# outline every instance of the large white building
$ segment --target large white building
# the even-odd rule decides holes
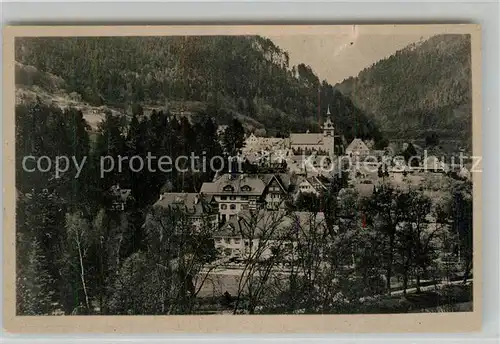
[[[326,120],[321,127],[323,131],[320,133],[290,133],[290,147],[295,153],[295,154],[315,152],[331,156],[334,156],[335,136],[334,129],[334,125],[330,118],[330,109],[328,108]]]
[[[213,181],[203,183],[200,193],[205,197],[211,197],[213,201],[217,206],[219,215],[219,221],[223,223],[229,220],[234,219],[239,212],[243,211],[260,209],[264,208],[269,210],[278,209],[285,204],[283,204],[288,195],[288,191],[290,183],[290,177],[286,174],[260,174],[256,175],[238,174],[224,174]]]
[[[310,230],[314,230],[320,233],[325,233],[327,229],[324,213],[296,212],[289,213],[284,211],[272,212],[265,210],[261,210],[256,212],[251,213],[247,211],[241,213],[236,217],[227,222],[218,230],[214,234],[214,243],[220,257],[231,257],[246,258],[250,255],[256,255],[257,251],[259,259],[265,259],[273,256],[273,249],[278,249],[286,256],[291,256],[293,250],[298,244],[297,239],[304,238]]]

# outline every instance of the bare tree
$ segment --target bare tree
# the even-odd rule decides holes
[[[68,243],[70,247],[76,249],[76,265],[78,266],[81,285],[82,287],[85,299],[85,306],[88,312],[92,312],[87,282],[86,260],[88,251],[90,244],[90,233],[89,231],[90,227],[87,221],[83,218],[81,214],[77,213],[69,214],[66,215],[66,224]],[[69,263],[75,264],[74,260]]]
[[[190,313],[194,311],[196,296],[199,292],[208,274],[213,268],[213,262],[215,255],[212,237],[213,227],[211,222],[204,219],[201,226],[195,226],[191,217],[185,212],[180,209],[166,209],[158,207],[154,207],[147,219],[145,227],[148,245],[147,260],[151,267],[151,277],[157,290],[159,307],[157,311],[162,314],[169,314]],[[196,289],[197,281],[201,280],[201,284]]]
[[[236,299],[232,313],[236,314],[242,307],[243,295],[248,300],[247,304],[245,308],[250,314],[254,313],[256,308],[265,296],[266,289],[270,284],[271,276],[281,273],[278,268],[290,251],[290,245],[291,245],[289,228],[286,224],[288,220],[288,214],[283,211],[271,211],[260,210],[256,211],[250,211],[241,215],[238,220],[238,232],[245,245],[245,250],[244,255],[245,263],[238,283]]]
[[[417,292],[420,292],[420,284],[423,273],[430,264],[430,256],[431,240],[437,233],[436,229],[429,231],[428,227],[428,216],[430,215],[432,203],[430,199],[422,194],[412,190],[401,194],[398,200],[398,208],[402,210],[401,222],[397,226],[401,228],[400,238],[403,272],[403,290],[405,294],[408,287],[408,279],[410,270],[414,270],[416,281],[416,286]]]

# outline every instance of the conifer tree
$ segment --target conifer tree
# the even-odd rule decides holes
[[[47,268],[48,262],[43,254],[41,247],[37,239],[34,239],[31,243],[31,247],[24,253],[27,255],[26,264],[18,268],[16,282],[17,301],[16,306],[18,315],[49,315],[53,309],[52,304],[54,300],[54,282]]]

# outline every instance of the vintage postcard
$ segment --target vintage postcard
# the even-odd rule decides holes
[[[4,28],[4,183],[4,329],[13,333],[243,333],[424,332],[467,332],[481,329],[481,63],[480,26],[469,24],[441,25],[171,26],[16,26]]]

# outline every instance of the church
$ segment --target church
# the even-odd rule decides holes
[[[335,139],[334,130],[334,125],[330,118],[331,114],[328,106],[326,121],[321,125],[322,131],[321,133],[290,133],[290,147],[294,153],[294,154],[299,155],[303,153],[310,153],[315,152],[322,155],[334,156]]]

